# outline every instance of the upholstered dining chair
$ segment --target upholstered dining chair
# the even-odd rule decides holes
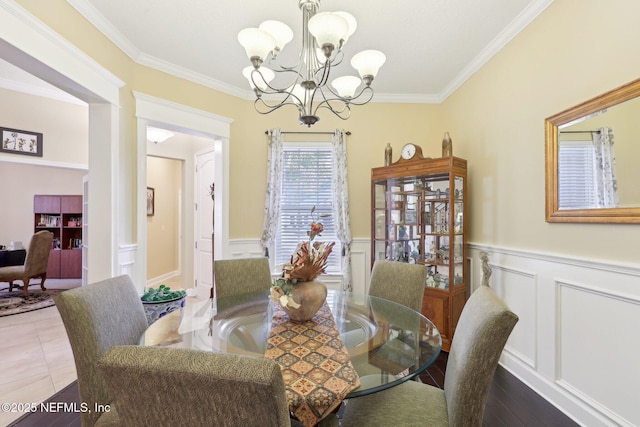
[[[0,267],[0,282],[9,282],[9,291],[13,291],[14,281],[19,280],[23,281],[23,289],[24,297],[28,298],[28,289],[31,279],[36,278],[41,278],[40,285],[42,290],[46,290],[45,285],[48,261],[53,239],[53,234],[49,231],[43,230],[34,234],[31,239],[25,260],[24,265]]]
[[[222,297],[230,295],[238,294],[269,289],[271,285],[271,275],[268,258],[264,257],[250,258],[219,260],[214,261],[214,272],[216,297]]]
[[[99,361],[98,366],[111,392],[121,425],[126,426],[158,425],[187,426],[290,426],[291,422],[282,374],[279,365],[274,360],[203,351],[161,347],[116,346],[109,349]]]
[[[444,390],[417,382],[409,381],[390,389],[367,396],[349,400],[345,406],[341,425],[345,427],[378,425],[481,427],[488,393],[500,355],[509,336],[518,320],[518,316],[512,312],[490,287],[482,286],[471,295],[462,311],[451,346],[445,373]]]
[[[425,285],[428,271],[426,266],[418,264],[410,264],[406,263],[382,260],[377,260],[374,264],[371,274],[369,290],[368,291],[369,295],[387,299],[411,308],[416,311],[421,311]]]
[[[105,425],[116,425],[118,421],[117,411],[105,412],[94,411],[95,405],[110,405],[112,399],[102,376],[96,365],[98,360],[112,345],[137,345],[140,335],[147,329],[147,321],[140,297],[128,275],[122,275],[78,288],[70,289],[53,297],[66,329],[74,357],[77,374],[80,401],[86,404],[93,410],[81,413],[82,426]]]

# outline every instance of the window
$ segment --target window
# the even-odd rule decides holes
[[[283,150],[282,181],[280,205],[280,217],[274,245],[274,261],[276,266],[288,263],[298,244],[308,239],[307,233],[310,224],[314,219],[315,215],[326,214],[331,215],[320,219],[324,226],[324,231],[313,241],[330,242],[336,242],[328,261],[326,273],[331,274],[341,274],[340,257],[341,249],[336,234],[332,212],[334,195],[332,183],[333,168],[332,149],[330,143],[307,143],[303,145],[285,144]],[[312,217],[311,210],[315,205],[315,213]]]
[[[596,186],[596,169],[594,164],[595,158],[595,152],[594,147],[591,141],[563,141],[559,144],[558,159],[558,199],[560,204],[559,209],[575,209],[588,208],[597,206],[597,202],[596,197],[597,193]]]

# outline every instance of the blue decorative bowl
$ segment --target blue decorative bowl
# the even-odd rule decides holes
[[[148,325],[150,325],[162,317],[176,310],[183,308],[185,305],[185,301],[186,295],[174,299],[154,302],[152,301],[142,301],[146,316]]]

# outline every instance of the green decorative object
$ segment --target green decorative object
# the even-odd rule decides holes
[[[178,309],[183,308],[185,304],[186,290],[182,289],[172,290],[167,286],[162,284],[157,288],[150,288],[145,291],[141,298],[145,312],[148,325],[150,325],[160,318]]]

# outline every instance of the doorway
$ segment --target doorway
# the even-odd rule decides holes
[[[155,215],[145,217],[147,257],[146,261],[147,285],[154,286],[170,279],[172,283],[179,283],[185,289],[194,288],[193,294],[203,298],[208,298],[210,292],[212,272],[211,262],[203,268],[201,264],[202,258],[196,245],[200,231],[196,220],[203,216],[204,223],[213,225],[213,209],[210,188],[215,179],[212,167],[206,169],[210,172],[205,186],[198,185],[199,168],[197,163],[198,153],[210,153],[211,164],[216,164],[216,146],[221,149],[221,140],[196,134],[191,130],[156,122],[147,122],[146,126],[170,131],[171,135],[162,142],[146,139],[146,186],[154,188],[155,202]],[[164,253],[153,256],[154,252],[162,251],[165,246],[170,244],[171,234],[176,235],[177,242],[173,248]],[[160,264],[160,259],[177,252],[177,267],[172,267],[170,258]],[[177,218],[177,225],[172,228],[168,222],[170,213],[162,210],[172,211]],[[200,248],[207,247],[214,249],[211,243]]]

